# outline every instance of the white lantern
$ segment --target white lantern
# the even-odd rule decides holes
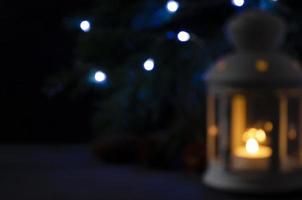
[[[204,177],[205,183],[212,187],[244,192],[280,192],[292,190],[302,187],[302,71],[296,61],[279,51],[279,47],[283,39],[285,26],[282,20],[264,11],[250,11],[235,18],[229,25],[230,36],[237,50],[234,54],[227,56],[216,63],[207,74],[208,96],[208,134],[207,138],[208,162],[208,167]]]

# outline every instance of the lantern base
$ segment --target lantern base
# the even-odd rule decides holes
[[[248,171],[234,172],[226,171],[222,166],[210,165],[203,178],[203,182],[208,186],[218,189],[225,190],[233,192],[246,193],[283,193],[297,190],[302,188],[302,172],[300,171],[291,173],[271,172],[266,171],[264,172],[254,172]]]

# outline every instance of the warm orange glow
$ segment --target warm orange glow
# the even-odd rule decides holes
[[[291,140],[295,140],[297,137],[297,133],[295,129],[293,128],[291,128],[288,133],[288,138]]]
[[[262,158],[269,158],[272,154],[272,150],[270,147],[262,145],[258,145],[260,144],[254,139],[250,138],[252,139],[248,141],[250,142],[245,145],[247,146],[242,146],[237,148],[234,154],[237,157],[245,158],[249,159]],[[256,144],[255,142],[256,141]]]
[[[266,134],[264,130],[260,129],[251,128],[249,129],[243,133],[243,134],[242,138],[244,142],[247,142],[250,138],[254,138],[255,139],[259,142],[262,143],[266,141]]]
[[[207,156],[210,161],[214,160],[215,159],[216,149],[216,145],[215,141],[217,138],[216,133],[217,135],[217,130],[216,132],[214,127],[216,127],[215,124],[215,117],[216,119],[215,112],[216,114],[215,107],[215,97],[213,94],[209,94],[207,100],[208,107],[207,108],[207,125],[208,129],[207,144]]]
[[[256,154],[259,150],[259,145],[256,139],[252,138],[251,138],[249,139],[248,139],[245,145],[245,148],[248,153],[252,154]]]
[[[218,132],[218,128],[214,125],[213,125],[209,127],[208,131],[210,135],[215,136],[216,136]]]
[[[243,133],[243,134],[242,138],[245,143],[249,138],[254,138],[257,131],[257,129],[253,128],[251,128],[249,129]]]
[[[272,153],[272,151],[270,147],[264,145],[260,145],[260,144],[265,142],[267,138],[265,131],[261,129],[251,128],[248,129],[248,130],[243,133],[242,138],[244,142],[244,145],[242,145],[236,148],[235,152],[235,156],[243,158],[253,158],[251,159],[261,158],[261,159],[270,157]]]
[[[264,130],[267,132],[271,132],[273,128],[273,126],[272,122],[268,121],[269,122],[265,122],[264,125]]]
[[[256,67],[259,72],[266,72],[268,70],[268,66],[269,66],[267,61],[263,60],[258,60],[256,63]]]
[[[232,142],[232,150],[234,151],[239,147],[242,145],[241,139],[242,135],[242,134],[246,129],[246,112],[247,104],[246,99],[244,95],[234,95],[232,99],[232,113],[231,120],[232,136],[231,134]]]
[[[280,114],[279,119],[280,123],[279,130],[279,159],[281,162],[281,168],[285,169],[287,164],[288,156],[287,158],[288,142],[287,138],[288,136],[288,102],[286,97],[285,96],[281,96],[280,101],[280,108],[279,112]]]
[[[266,138],[266,132],[265,134],[264,130],[260,129],[258,129],[255,134],[255,137],[257,140],[258,141],[261,143],[265,142]]]

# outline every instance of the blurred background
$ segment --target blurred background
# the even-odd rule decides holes
[[[301,6],[297,0],[216,0],[209,1],[197,0],[131,0],[127,1],[117,0],[47,0],[35,2],[27,1],[5,1],[1,1],[1,30],[0,35],[2,67],[0,91],[1,99],[1,116],[0,137],[1,143],[45,143],[49,144],[72,143],[89,143],[98,157],[114,162],[142,162],[158,167],[173,167],[185,166],[194,170],[201,170],[204,166],[206,110],[205,99],[206,91],[203,77],[208,68],[219,58],[232,50],[232,46],[227,39],[225,25],[231,16],[244,11],[255,8],[268,10],[281,16],[288,22],[288,35],[284,49],[290,54],[300,60],[302,44],[301,33]]]

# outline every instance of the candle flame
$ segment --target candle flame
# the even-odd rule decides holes
[[[249,138],[246,143],[245,146],[247,152],[251,154],[256,154],[259,150],[259,146],[258,141],[254,138]]]
[[[266,139],[266,134],[264,130],[260,129],[258,129],[255,134],[255,138],[261,143],[265,141]]]
[[[257,140],[258,142],[263,143],[266,141],[267,137],[265,131],[262,129],[251,128],[249,129],[245,132],[244,133],[242,137],[243,141],[247,141],[251,138],[253,138]]]

